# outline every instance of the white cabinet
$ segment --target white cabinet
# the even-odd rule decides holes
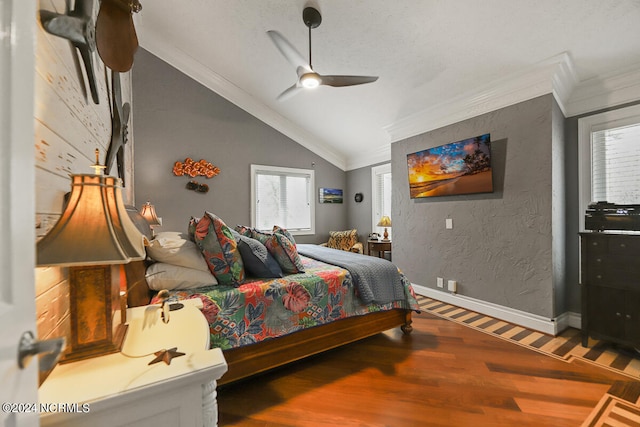
[[[209,334],[208,325],[198,306],[202,302],[198,299],[183,301],[184,307],[171,312],[168,324],[161,321],[159,306],[146,306],[127,309],[128,327],[122,352],[57,366],[39,389],[40,408],[49,410],[41,413],[41,426],[78,426],[151,426],[155,427],[170,426],[215,426],[217,422],[216,381],[227,371],[227,365],[220,349],[209,349]],[[155,352],[174,347],[185,355],[171,359],[169,365],[163,361],[149,365],[156,357]]]

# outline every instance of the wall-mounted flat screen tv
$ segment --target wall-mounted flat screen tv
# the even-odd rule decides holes
[[[491,158],[490,133],[479,136],[420,151],[407,155],[409,186],[411,199],[428,197],[493,192]]]

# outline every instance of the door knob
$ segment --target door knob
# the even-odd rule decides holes
[[[61,354],[65,347],[66,342],[64,337],[46,340],[36,340],[31,331],[26,331],[21,336],[18,349],[18,365],[23,370],[28,364],[33,356],[42,353],[46,355],[40,359],[39,366],[39,371],[47,371],[53,368],[57,362]]]

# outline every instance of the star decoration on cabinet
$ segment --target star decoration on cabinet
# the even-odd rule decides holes
[[[169,365],[170,365],[173,358],[179,357],[185,355],[185,353],[179,352],[177,351],[177,347],[174,347],[170,349],[163,349],[159,351],[154,353],[156,357],[147,365],[151,365],[162,361]]]

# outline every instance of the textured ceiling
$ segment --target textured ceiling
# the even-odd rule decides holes
[[[143,10],[134,17],[141,46],[267,123],[346,170],[389,159],[389,146],[393,141],[471,114],[468,99],[483,100],[502,92],[503,103],[519,101],[522,96],[555,90],[559,74],[568,98],[575,95],[575,88],[588,82],[589,90],[608,84],[613,76],[622,73],[640,78],[640,0],[459,0],[455,1],[417,0],[327,0],[323,1],[261,0],[143,0]],[[265,31],[278,30],[305,58],[308,53],[307,27],[302,22],[302,9],[312,4],[322,12],[323,23],[313,31],[313,67],[320,74],[377,75],[380,80],[366,85],[343,88],[322,87],[301,93],[285,101],[276,100],[277,95],[296,82],[296,72],[275,47]],[[421,123],[407,125],[413,118]],[[540,84],[541,77],[548,85]]]

